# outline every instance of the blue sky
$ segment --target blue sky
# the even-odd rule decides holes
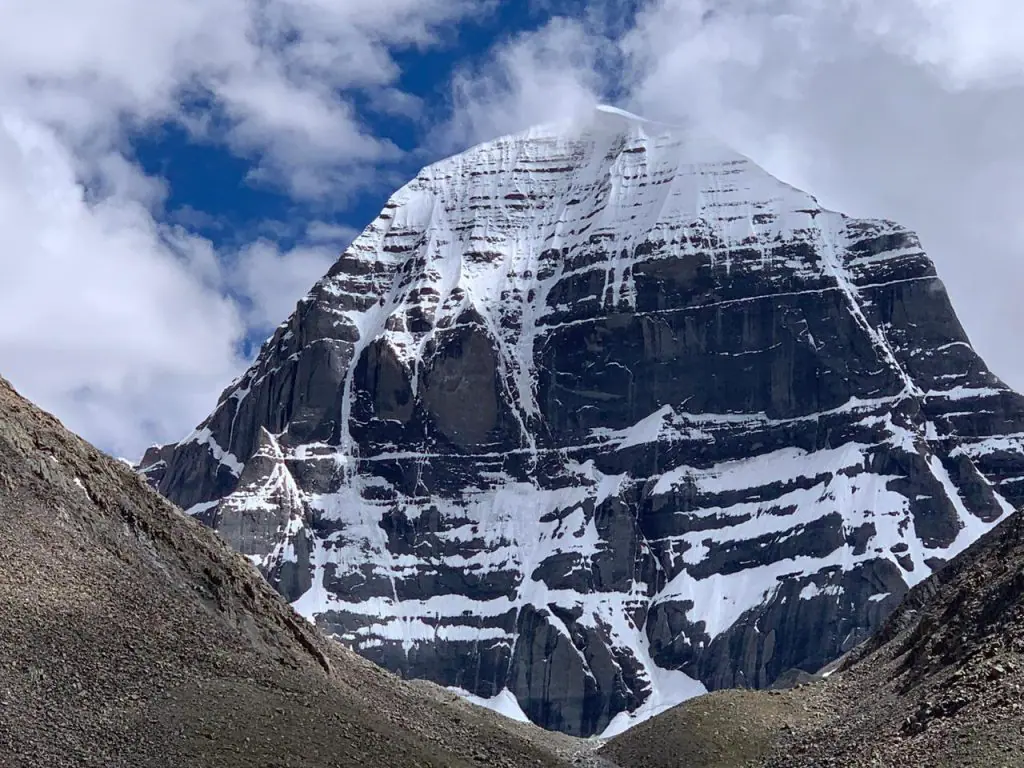
[[[750,0],[228,0],[182,0],[157,4],[126,0],[12,0],[0,5],[0,374],[105,450],[134,457],[151,442],[177,439],[202,418],[260,343],[395,189],[424,164],[488,138],[570,115],[605,100],[660,121],[700,123],[780,177],[846,213],[897,219],[920,231],[972,339],[999,375],[1024,387],[1024,365],[1013,330],[1024,321],[1024,229],[1018,212],[1024,203],[1024,148],[1017,128],[1024,119],[1024,7],[1016,0]]]
[[[397,184],[414,176],[420,167],[463,147],[450,141],[431,144],[431,133],[451,119],[454,106],[451,89],[451,73],[486,67],[491,52],[544,28],[556,17],[583,17],[589,5],[582,0],[562,0],[548,3],[522,2],[496,4],[484,12],[466,17],[463,23],[439,29],[433,45],[396,47],[389,51],[398,72],[394,87],[421,102],[416,114],[397,116],[375,108],[371,100],[357,90],[339,92],[338,97],[356,105],[358,121],[367,133],[393,143],[398,151],[392,161],[378,164],[357,193],[297,198],[274,178],[252,178],[251,171],[262,159],[259,151],[242,154],[227,149],[216,135],[203,140],[173,121],[147,125],[127,136],[130,154],[146,174],[165,180],[167,187],[160,218],[168,222],[182,222],[226,252],[260,236],[270,237],[283,250],[301,244],[309,221],[340,227],[345,233],[330,243],[340,249],[352,235],[376,217]],[[240,354],[249,358],[266,336],[265,326],[252,327],[239,344]],[[616,12],[617,23],[626,24],[636,8],[624,1]],[[614,96],[612,84],[602,96]]]
[[[387,170],[353,198],[325,196],[297,201],[274,181],[255,181],[247,178],[260,153],[238,156],[214,141],[201,142],[175,123],[151,125],[130,137],[132,154],[147,173],[166,179],[170,191],[165,203],[168,217],[174,220],[176,210],[203,211],[219,223],[204,230],[214,242],[228,244],[272,221],[295,225],[315,218],[355,229],[374,219],[393,189],[395,179],[411,178],[421,166],[448,155],[453,145],[429,146],[430,132],[451,118],[454,107],[451,90],[451,73],[487,66],[490,52],[541,29],[554,18],[583,16],[588,5],[584,0],[556,0],[544,3],[522,1],[496,4],[487,12],[468,17],[463,23],[438,31],[437,44],[428,48],[402,47],[390,51],[399,73],[394,85],[404,93],[421,100],[422,108],[417,114],[397,117],[374,109],[370,101],[357,91],[338,94],[358,104],[358,118],[368,133],[394,143],[403,154],[380,170]],[[637,8],[624,1],[616,13],[623,24]],[[614,82],[608,82],[603,96],[614,97]]]
[[[167,180],[170,193],[165,204],[172,219],[178,209],[198,210],[210,215],[220,223],[204,230],[213,241],[226,244],[257,230],[269,220],[295,225],[314,219],[325,220],[356,229],[376,217],[394,186],[385,178],[371,184],[352,199],[327,197],[295,201],[286,190],[271,181],[261,182],[246,179],[259,152],[248,157],[236,155],[215,142],[201,143],[178,125],[154,125],[131,137],[132,150],[142,167],[149,173]],[[553,14],[525,2],[504,4],[487,13],[439,33],[439,46],[426,49],[411,47],[393,50],[392,55],[400,73],[395,86],[424,101],[422,114],[398,118],[373,110],[357,92],[348,96],[363,104],[358,115],[367,132],[392,142],[405,153],[386,169],[401,178],[410,177],[424,164],[445,153],[434,151],[420,152],[430,127],[448,119],[452,107],[448,76],[457,68],[478,65],[496,45],[542,26]],[[582,4],[566,2],[567,7]]]

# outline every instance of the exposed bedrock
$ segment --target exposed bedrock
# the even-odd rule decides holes
[[[369,658],[410,677],[425,677],[488,699],[508,690],[535,723],[577,734],[592,734],[711,687],[768,686],[781,676],[814,671],[850,648],[878,626],[906,592],[1024,501],[1024,400],[993,375],[972,348],[916,235],[891,222],[848,219],[768,175],[747,159],[691,133],[599,112],[590,123],[539,129],[486,144],[427,168],[399,192],[265,344],[251,369],[227,388],[209,418],[181,444],[150,449],[141,468],[160,490],[248,555],[299,611]]]

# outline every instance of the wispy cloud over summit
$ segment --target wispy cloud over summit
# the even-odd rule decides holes
[[[0,372],[105,448],[127,454],[187,431],[246,362],[248,345],[280,320],[414,166],[493,136],[578,113],[606,100],[663,122],[698,121],[776,174],[850,214],[893,217],[919,230],[975,343],[998,373],[1024,386],[1024,367],[1009,331],[1024,319],[1018,294],[1024,281],[1024,230],[1018,212],[1024,201],[1024,150],[1016,131],[1024,116],[1024,8],[1011,0],[762,0],[758,2],[682,0],[498,3],[440,0],[188,0],[154,4],[124,0],[12,0],[0,11]],[[143,162],[140,136],[155,144],[167,169]],[[260,210],[240,211],[252,189],[261,189]],[[197,156],[159,137],[172,128]]]

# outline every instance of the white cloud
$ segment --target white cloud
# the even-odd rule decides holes
[[[393,145],[369,134],[342,94],[364,88],[381,101],[399,73],[388,46],[427,46],[436,42],[442,26],[487,6],[467,0],[187,0],[155,4],[124,0],[22,0],[0,5],[0,93],[33,116],[82,141],[93,141],[97,133],[118,130],[124,117],[132,120],[175,119],[215,140],[226,140],[238,151],[260,154],[262,176],[287,182],[295,192],[312,197],[334,191],[339,181],[357,182],[361,175],[344,172],[396,155]],[[390,99],[398,110],[404,101],[393,92]]]
[[[294,311],[297,302],[329,268],[338,256],[340,250],[330,245],[304,245],[282,252],[274,242],[261,240],[244,247],[235,258],[229,280],[231,287],[246,298],[246,322],[253,333],[268,331],[282,322]]]
[[[44,407],[57,412],[69,426],[110,449],[132,454],[154,437],[174,434],[203,410],[241,364],[232,347],[244,330],[234,306],[210,285],[209,243],[161,228],[135,196],[122,194],[146,183],[140,179],[122,183],[99,201],[91,202],[76,176],[75,159],[53,133],[27,122],[7,118],[0,121],[0,270],[0,362],[3,374]]]
[[[0,119],[0,371],[39,404],[61,416],[69,427],[115,453],[135,458],[151,441],[176,439],[207,412],[225,384],[245,367],[237,346],[247,334],[266,332],[288,316],[296,302],[329,267],[351,232],[343,228],[314,222],[306,235],[310,243],[282,253],[274,243],[261,239],[228,256],[180,225],[158,224],[151,213],[162,197],[162,188],[116,155],[95,163],[102,195],[97,198],[79,181],[75,157],[53,131],[24,120]]]
[[[372,176],[364,170],[398,152],[392,145],[369,134],[349,102],[355,90],[396,112],[414,110],[415,103],[394,92],[398,72],[391,46],[433,46],[447,24],[483,6],[462,0],[180,0],[146,4],[131,0],[16,0],[0,4],[0,271],[0,370],[28,395],[104,448],[134,457],[151,441],[176,439],[208,412],[218,393],[243,364],[236,346],[247,334],[278,323],[328,264],[345,231],[310,230],[312,244],[281,253],[275,244],[261,241],[232,255],[221,253],[187,228],[221,224],[200,212],[185,210],[174,225],[161,223],[165,184],[144,174],[127,155],[129,132],[174,120],[204,140],[224,144],[259,163],[252,176],[282,184],[295,196],[341,197]],[[238,302],[227,297],[225,290],[243,294]]]
[[[958,88],[987,87],[994,82],[1019,81],[1024,71],[1024,7],[1014,0],[978,0],[968,3],[961,0],[905,0],[898,2],[883,0],[844,0],[846,7],[853,15],[859,31],[879,39],[892,51],[940,73],[950,85]]]
[[[602,70],[601,57],[616,55],[616,49],[608,40],[582,21],[557,17],[538,31],[520,35],[498,46],[481,67],[463,68],[454,74],[452,84],[454,107],[451,120],[440,128],[434,138],[435,150],[454,150],[537,124],[572,117],[592,108],[597,102]]]

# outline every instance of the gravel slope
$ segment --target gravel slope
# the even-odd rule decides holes
[[[322,637],[286,605],[243,557],[235,554],[213,533],[190,520],[152,491],[128,468],[106,457],[16,394],[7,382],[0,378],[0,763],[4,768],[242,766],[313,768],[332,766],[565,766],[578,745],[499,717],[432,685],[405,683]]]
[[[941,768],[991,768],[1024,766],[1024,517],[1017,513],[930,579],[915,588],[879,632],[847,660],[834,681],[830,681],[820,709],[831,717],[814,727],[794,732],[793,739],[780,742],[768,766],[892,766],[925,765]]]

